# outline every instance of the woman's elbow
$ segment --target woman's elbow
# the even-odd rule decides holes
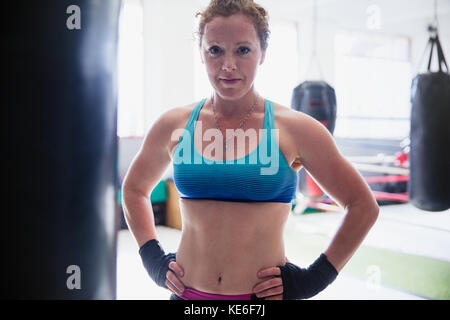
[[[365,212],[367,219],[368,222],[371,226],[375,224],[378,218],[380,209],[378,204],[374,199],[367,208],[366,210],[365,208]]]
[[[379,212],[380,210],[379,205],[375,201],[374,208],[371,213],[372,218],[373,220],[373,225],[376,222],[379,216]]]
[[[370,199],[366,201],[358,201],[347,206],[346,205],[347,210],[346,210],[349,215],[354,217],[358,217],[359,221],[365,225],[369,226],[369,227],[373,226],[376,222],[378,218],[380,209],[378,204],[375,199]]]

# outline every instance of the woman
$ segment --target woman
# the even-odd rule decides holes
[[[137,242],[144,265],[155,283],[173,292],[171,299],[297,299],[308,298],[318,293],[331,283],[359,246],[377,218],[378,206],[367,185],[358,173],[341,155],[327,129],[311,117],[263,98],[255,91],[254,82],[258,68],[264,61],[269,35],[266,10],[250,0],[215,0],[201,14],[199,29],[201,57],[214,90],[212,97],[186,106],[172,109],[164,113],[150,129],[124,180],[123,190],[124,210],[127,223]],[[299,268],[284,257],[283,228],[290,211],[297,184],[297,173],[303,166],[332,198],[347,210],[344,220],[325,252],[309,268]],[[174,168],[174,182],[180,194],[180,205],[183,223],[181,240],[177,253],[165,254],[157,239],[149,195],[172,161]]]

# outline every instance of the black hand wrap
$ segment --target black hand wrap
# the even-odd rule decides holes
[[[170,253],[166,255],[160,244],[158,240],[153,239],[148,241],[139,249],[139,253],[141,257],[144,266],[150,276],[157,285],[167,289],[167,287],[165,283],[167,271],[169,270],[169,263],[172,261],[176,261],[176,253]]]
[[[306,299],[316,295],[323,290],[336,279],[338,272],[328,260],[325,254],[321,254],[317,260],[306,269],[305,268],[301,268],[291,263],[288,263],[284,266],[280,266],[282,282],[283,284],[283,299]]]

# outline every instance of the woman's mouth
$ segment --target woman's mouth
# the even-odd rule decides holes
[[[229,78],[231,79],[221,78],[220,77],[220,81],[221,81],[226,84],[234,84],[238,83],[241,79]]]

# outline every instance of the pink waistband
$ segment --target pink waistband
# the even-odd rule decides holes
[[[252,294],[231,295],[227,295],[215,294],[207,293],[195,290],[196,289],[185,288],[185,289],[181,298],[185,300],[251,300],[251,298]]]

